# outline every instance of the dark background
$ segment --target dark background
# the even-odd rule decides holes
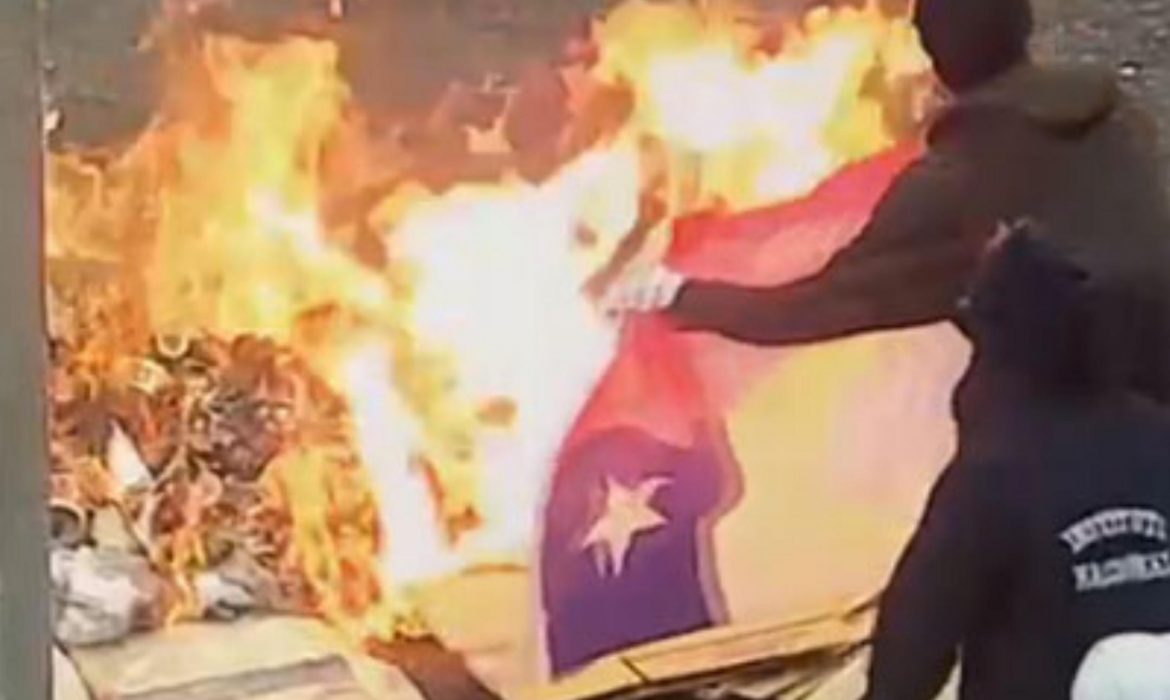
[[[1161,128],[1161,150],[1166,172],[1170,174],[1170,0],[1034,0],[1042,22],[1042,30],[1036,40],[1040,55],[1075,61],[1111,65],[1118,70],[1130,91],[1141,99],[1147,108],[1157,119]]]

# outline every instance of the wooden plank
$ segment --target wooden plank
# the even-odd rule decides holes
[[[358,686],[344,659],[336,655],[272,668],[250,670],[231,675],[209,678],[178,685],[122,695],[123,700],[241,700],[312,693],[345,700],[371,700],[371,696]]]
[[[819,651],[847,649],[865,641],[872,631],[873,612],[865,611],[853,615],[820,618],[749,626],[741,625],[718,628],[636,649],[621,655],[648,683],[658,683],[781,659],[799,657]]]
[[[396,668],[368,659],[323,623],[309,619],[275,617],[240,620],[234,623],[184,624],[164,631],[133,637],[116,644],[71,650],[81,674],[98,697],[111,700],[296,700],[328,696],[339,700],[424,700],[412,682]]]
[[[581,672],[567,676],[552,683],[535,685],[517,692],[515,700],[579,700],[612,696],[636,690],[644,684],[644,680],[628,665],[618,657],[611,657],[591,665]]]
[[[870,660],[869,650],[863,650],[849,658],[840,670],[830,676],[813,692],[807,696],[804,700],[855,700],[863,695],[866,685],[866,677]],[[937,700],[957,700],[958,675],[956,672]]]
[[[604,659],[575,674],[527,691],[519,696],[523,700],[580,700],[613,696],[636,696],[650,689],[670,688],[700,679],[714,679],[733,671],[765,664],[783,667],[786,659],[801,667],[811,664],[811,675],[822,672],[816,660],[833,653],[847,654],[848,650],[864,642],[871,633],[874,617],[872,609],[864,608],[852,614],[811,618],[795,621],[721,627],[639,647]],[[777,668],[776,676],[787,676],[803,688],[808,673]]]

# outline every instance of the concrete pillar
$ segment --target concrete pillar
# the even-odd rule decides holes
[[[50,657],[47,556],[47,520],[44,507],[47,457],[43,394],[44,344],[41,270],[42,176],[38,45],[40,24],[37,0],[5,0],[0,3],[0,213],[0,700],[45,700],[49,697]]]

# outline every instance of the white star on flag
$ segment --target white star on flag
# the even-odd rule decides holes
[[[657,529],[667,523],[667,519],[650,505],[650,500],[668,483],[668,479],[660,478],[648,479],[632,489],[611,478],[606,478],[605,508],[584,539],[583,548],[600,547],[608,557],[613,576],[621,576],[634,538],[643,533]],[[603,563],[600,556],[598,562],[599,571],[604,574]]]

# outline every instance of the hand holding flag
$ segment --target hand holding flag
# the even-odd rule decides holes
[[[601,308],[608,317],[619,317],[631,313],[651,313],[664,310],[673,304],[681,290],[685,281],[682,275],[662,265],[656,265],[648,270],[644,270],[620,280],[611,286],[602,297]]]

